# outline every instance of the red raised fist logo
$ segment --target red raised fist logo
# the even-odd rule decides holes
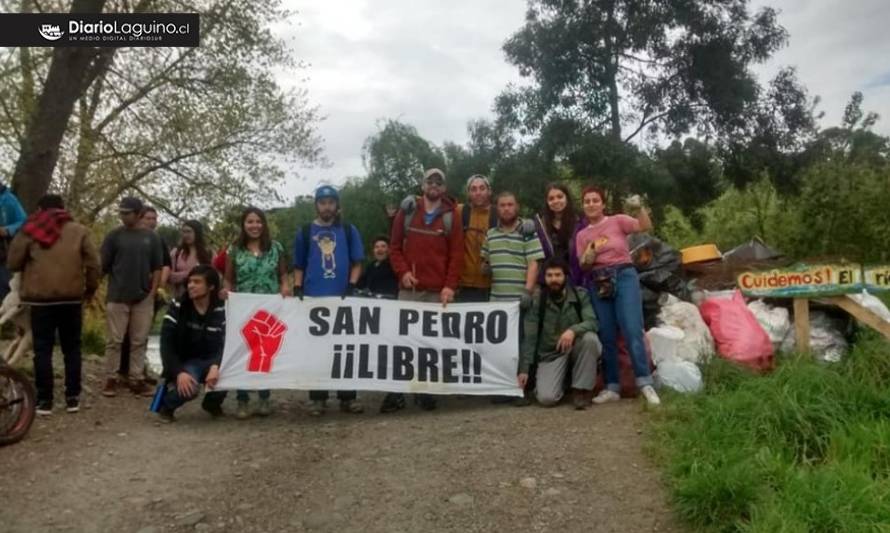
[[[277,354],[282,344],[287,327],[285,323],[280,320],[274,315],[264,310],[260,310],[253,315],[241,329],[242,335],[250,350],[250,354],[247,368],[248,372],[255,372],[270,373],[272,360]]]

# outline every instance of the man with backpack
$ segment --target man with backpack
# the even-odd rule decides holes
[[[361,236],[355,226],[342,221],[340,214],[339,193],[333,186],[325,185],[318,188],[315,193],[316,220],[298,229],[294,246],[294,296],[323,297],[353,295],[361,275],[364,253]],[[355,414],[363,412],[363,407],[356,400],[356,391],[337,391],[341,411]],[[329,395],[328,391],[310,391],[309,415],[322,416]]]
[[[422,183],[423,195],[419,198],[411,197],[405,200],[395,218],[392,229],[390,247],[390,258],[392,266],[400,283],[399,300],[440,303],[444,306],[454,300],[463,264],[464,246],[463,231],[460,222],[455,220],[456,202],[446,194],[445,172],[435,168],[425,171]],[[381,407],[381,412],[391,412],[405,407],[404,396],[400,394],[388,394]],[[417,402],[424,411],[436,409],[436,400],[430,395],[417,395]]]
[[[585,409],[589,406],[596,378],[597,363],[602,351],[601,345],[596,334],[597,324],[593,308],[586,290],[576,290],[569,280],[569,268],[564,259],[554,255],[544,263],[545,286],[533,299],[524,319],[525,336],[522,343],[519,368],[518,383],[521,388],[525,388],[533,365],[537,360],[535,397],[542,406],[555,406],[563,397],[567,371],[571,368],[572,403],[577,410]]]
[[[457,302],[488,302],[491,284],[491,274],[484,268],[481,252],[488,230],[497,226],[497,213],[491,204],[491,188],[489,180],[485,175],[476,174],[468,178],[466,188],[467,202],[459,206],[462,229],[464,234],[464,256],[459,288],[456,298]]]

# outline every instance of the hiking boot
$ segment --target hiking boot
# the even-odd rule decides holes
[[[380,407],[380,413],[391,413],[405,408],[406,404],[404,395],[399,393],[387,393]]]
[[[270,399],[266,398],[259,398],[258,403],[256,414],[259,416],[264,417],[268,416],[272,414],[272,408]]]
[[[314,400],[309,402],[307,411],[310,416],[317,417],[322,416],[325,412],[325,401]]]
[[[660,399],[653,387],[651,385],[647,385],[641,388],[641,392],[648,404],[648,405],[653,407],[661,405]]]
[[[107,397],[113,397],[117,396],[118,383],[117,379],[112,377],[107,379],[103,388],[101,391],[101,394]]]
[[[576,410],[585,410],[590,404],[590,400],[587,391],[579,390],[575,390],[573,393],[573,397],[572,401],[573,405]]]
[[[236,409],[235,418],[239,420],[245,420],[250,418],[251,414],[249,410],[248,401],[238,400]]]
[[[526,407],[531,405],[531,400],[527,396],[523,395],[522,397],[512,399],[511,404],[514,407]]]
[[[416,394],[415,397],[415,402],[422,410],[429,411],[435,410],[437,406],[437,401],[432,395],[426,394]]]
[[[75,413],[79,412],[79,398],[75,396],[76,397],[70,397],[66,398],[66,412],[71,413]]]
[[[154,389],[141,380],[133,381],[130,385],[130,391],[135,395],[143,397],[154,397]]]
[[[39,400],[36,405],[36,414],[42,416],[47,416],[52,415],[53,403],[51,400]]]
[[[356,414],[360,414],[364,412],[363,405],[359,401],[355,400],[340,400],[340,410],[347,413]]]
[[[175,421],[174,411],[165,406],[161,406],[157,412],[157,421],[163,424],[171,423]]]
[[[616,402],[620,400],[620,396],[617,392],[607,389],[603,389],[592,401],[593,403],[599,405],[611,402]]]
[[[206,395],[202,401],[201,408],[211,416],[211,417],[216,418],[222,417],[224,413],[219,403],[215,401],[208,401],[208,397]]]

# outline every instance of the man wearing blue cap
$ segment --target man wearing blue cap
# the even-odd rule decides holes
[[[339,194],[333,186],[325,185],[318,188],[315,193],[316,219],[310,224],[298,229],[294,246],[294,296],[302,297],[346,296],[353,294],[361,274],[364,255],[361,235],[353,225],[342,223],[340,216]],[[356,391],[337,391],[341,410],[351,413],[361,413],[364,409],[356,400]],[[323,415],[328,391],[310,391],[310,402],[309,413],[314,416]]]

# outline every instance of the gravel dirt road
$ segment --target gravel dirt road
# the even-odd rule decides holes
[[[552,409],[493,405],[481,398],[446,398],[435,412],[423,412],[412,406],[395,414],[378,415],[379,394],[360,395],[368,409],[364,415],[339,413],[335,400],[325,416],[313,419],[304,412],[305,392],[273,392],[274,416],[240,422],[229,416],[212,421],[194,401],[180,411],[176,423],[160,426],[146,409],[150,400],[124,395],[111,399],[98,396],[97,366],[87,366],[89,392],[79,414],[66,414],[57,399],[56,413],[37,421],[24,442],[0,450],[0,530],[7,532],[61,531],[166,532],[197,531],[478,532],[501,531],[623,532],[680,530],[669,512],[657,472],[642,452],[646,414],[636,400],[576,411],[566,404]],[[223,407],[232,412],[233,397]]]

